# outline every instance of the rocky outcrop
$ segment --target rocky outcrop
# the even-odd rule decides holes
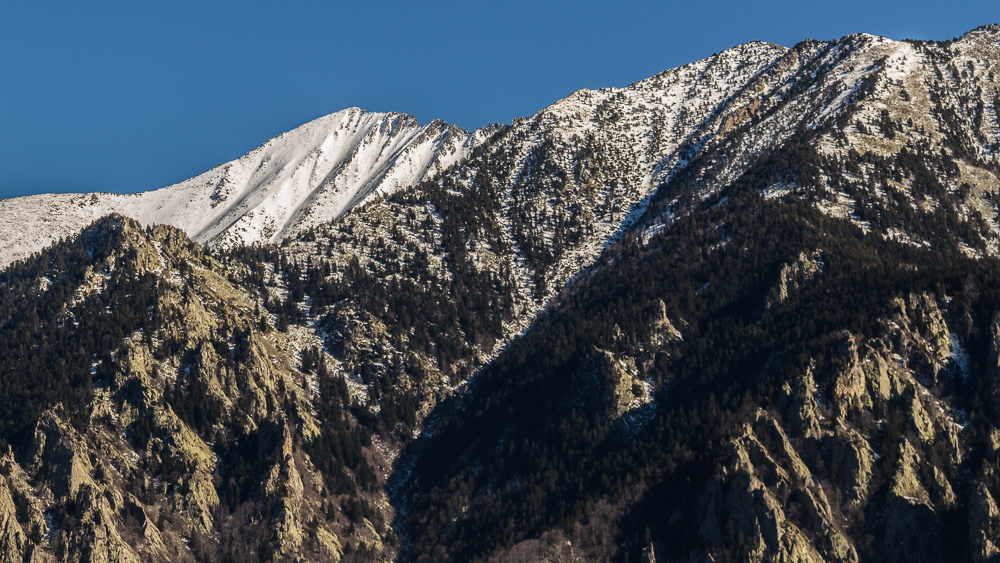
[[[876,551],[888,561],[934,561],[945,555],[944,522],[961,509],[955,492],[962,490],[955,476],[965,449],[958,413],[937,392],[943,377],[956,377],[953,369],[942,375],[942,369],[951,362],[952,337],[936,300],[927,294],[913,294],[893,300],[878,335],[866,340],[844,331],[818,374],[815,359],[805,370],[781,383],[773,405],[780,418],[759,411],[729,445],[724,469],[714,477],[704,498],[708,513],[700,532],[711,545],[731,545],[734,539],[725,537],[726,526],[739,531],[750,545],[749,560],[779,560],[798,557],[785,552],[780,540],[791,525],[808,537],[823,560],[856,561],[858,557],[851,540],[858,522],[866,522],[876,514],[881,530]],[[970,503],[969,524],[978,562],[998,555],[997,527],[1000,521],[995,503],[986,486],[978,486]],[[987,457],[995,461],[1000,451],[1000,432],[988,431]],[[879,470],[876,449],[895,460],[891,476]],[[884,485],[889,493],[875,514],[868,505]],[[899,441],[896,453],[885,454],[885,439]],[[830,400],[834,420],[823,418],[825,400]],[[995,350],[989,367],[999,363]],[[779,420],[789,428],[787,436]]]
[[[988,431],[987,440],[987,450],[986,454],[991,461],[996,461],[1000,455],[1000,429],[990,427]]]
[[[818,275],[822,274],[823,269],[822,252],[817,250],[808,255],[802,251],[795,261],[784,264],[778,274],[778,278],[767,299],[766,306],[769,309],[785,301],[791,295],[796,293],[810,282]]]
[[[210,448],[175,415],[172,409],[168,408],[154,410],[151,419],[153,434],[147,445],[146,456],[157,459],[168,466],[182,469],[180,482],[174,483],[168,491],[175,510],[189,513],[193,525],[201,531],[206,532],[213,528],[212,510],[220,503],[213,481],[216,459]]]
[[[891,302],[891,310],[886,322],[886,335],[884,339],[890,347],[907,360],[910,368],[927,377],[928,384],[934,383],[939,372],[948,362],[951,355],[951,339],[950,332],[936,301],[929,294],[910,294],[905,300],[899,296]]]
[[[133,546],[122,537],[118,530],[119,518],[106,499],[93,485],[83,485],[74,499],[73,505],[75,522],[63,532],[64,537],[56,556],[58,561],[66,562],[86,561],[90,563],[137,563],[141,560]]]
[[[232,398],[238,397],[239,390],[236,379],[235,366],[230,362],[224,361],[209,342],[203,342],[197,347],[190,371],[191,376],[199,379],[200,386],[211,399],[219,402],[222,406],[224,411],[229,412],[232,408]]]
[[[267,417],[274,408],[273,399],[269,405],[268,399],[276,394],[275,390],[279,376],[275,369],[271,358],[274,354],[274,348],[272,344],[263,338],[254,330],[250,330],[244,337],[243,341],[238,344],[238,355],[243,359],[236,368],[235,381],[238,394],[244,404],[242,409],[253,421],[260,421]]]
[[[90,474],[92,470],[87,444],[75,429],[61,419],[53,410],[45,412],[37,423],[33,440],[28,457],[28,470],[36,475],[45,475],[47,485],[56,499],[74,498],[82,486],[94,486]]]
[[[831,508],[822,487],[814,481],[808,468],[799,456],[781,427],[769,416],[759,412],[754,425],[746,424],[741,435],[728,446],[725,465],[711,481],[703,500],[707,512],[701,528],[702,537],[712,545],[722,546],[734,540],[725,536],[727,526],[736,530],[749,546],[746,555],[751,561],[822,561],[857,562],[856,551],[834,521]],[[796,504],[795,512],[804,515],[794,522],[787,517],[785,509]],[[804,532],[802,526],[821,539],[814,545]],[[758,432],[767,437],[763,443],[758,436]]]
[[[216,462],[214,454],[201,438],[179,419],[170,406],[161,402],[160,383],[152,380],[152,361],[147,348],[140,344],[129,344],[120,355],[115,376],[116,395],[122,403],[120,420],[123,426],[141,434],[147,460],[156,460],[156,466],[176,468],[181,476],[163,490],[170,496],[174,509],[188,514],[197,530],[206,532],[212,529],[212,511],[219,501],[213,480]],[[152,543],[163,543],[154,539]]]
[[[174,312],[180,322],[170,323],[166,326],[166,338],[174,342],[183,343],[185,349],[194,350],[200,342],[211,339],[218,324],[218,318],[206,309],[200,297],[188,288],[167,289],[161,300],[161,308]]]
[[[858,343],[856,337],[849,333],[845,332],[838,347],[837,360],[842,364],[835,382],[834,393],[835,404],[838,408],[838,417],[844,417],[848,410],[861,410],[872,407],[872,401],[868,386],[868,382],[858,354]]]
[[[919,456],[911,444],[905,440],[899,447],[899,455],[885,509],[885,552],[892,562],[932,562],[939,561],[943,553],[943,527],[928,493],[919,479]]]
[[[130,266],[136,274],[141,275],[161,269],[162,265],[157,248],[138,222],[130,218],[114,213],[106,216],[86,229],[81,236],[83,243],[89,248],[112,248],[112,253],[104,264],[111,268],[123,258],[128,257]]]
[[[914,338],[914,347],[927,366],[930,370],[932,377],[936,377],[938,373],[948,362],[951,355],[951,344],[950,331],[936,302],[927,292],[919,295],[913,293],[909,297],[909,311],[914,320],[913,326],[920,338]]]
[[[645,547],[642,552],[640,563],[656,563],[655,548],[651,543]]]
[[[821,426],[821,417],[817,404],[817,390],[811,365],[802,376],[794,380],[792,384],[786,381],[782,386],[777,407],[784,415],[789,422],[793,434],[807,438],[819,439],[826,433]]]
[[[873,397],[881,401],[885,401],[889,400],[893,393],[893,387],[888,362],[882,354],[870,349],[869,352],[862,361],[862,369]]]
[[[362,526],[365,533],[359,535],[360,542],[370,551],[381,552],[384,547],[381,537],[370,520],[363,518],[362,522]]]
[[[910,420],[920,439],[925,443],[929,444],[934,442],[935,436],[935,431],[933,419],[924,406],[919,396],[915,393],[910,398],[908,412]]]
[[[702,528],[702,535],[712,544],[721,546],[726,539],[722,532],[725,522],[732,522],[738,532],[748,543],[747,558],[752,561],[779,560],[810,562],[819,562],[824,560],[795,525],[786,519],[779,503],[764,484],[757,477],[745,451],[736,446],[729,453],[733,460],[725,473],[720,474],[710,489],[707,501],[710,513]]]
[[[154,241],[159,244],[165,256],[169,259],[173,266],[176,266],[178,261],[189,259],[195,259],[199,260],[204,258],[204,253],[199,245],[192,242],[182,230],[166,225],[160,225],[153,226],[151,234]]]
[[[650,402],[652,398],[645,384],[637,375],[635,360],[631,358],[618,359],[610,351],[594,348],[586,358],[583,367],[584,394],[597,401],[599,411],[608,420],[613,422],[621,419],[625,414]]]
[[[29,540],[16,519],[17,509],[5,479],[0,476],[0,563],[22,563],[25,558],[25,554],[29,547]]]
[[[934,504],[941,510],[953,510],[957,505],[957,498],[947,477],[937,466],[932,466],[933,479],[933,483],[932,487]]]
[[[164,561],[168,556],[160,531],[146,516],[141,504],[131,495],[124,496],[113,479],[109,479],[110,469],[103,460],[94,457],[100,449],[92,445],[53,411],[47,411],[38,422],[27,460],[27,468],[44,485],[37,491],[27,484],[28,476],[10,454],[0,459],[0,513],[10,517],[0,525],[1,556],[18,553],[17,561],[46,561],[53,557],[58,561],[123,562],[139,562],[141,553]],[[124,515],[129,515],[138,522],[139,538],[127,537],[122,519]]]
[[[113,380],[111,384],[112,393],[123,390],[133,381],[146,389],[151,388],[150,381],[153,364],[148,347],[140,343],[128,342],[124,348],[118,355],[115,367]],[[139,398],[132,396],[127,398],[134,402]],[[138,389],[130,389],[131,392]]]
[[[877,403],[883,403],[902,393],[905,386],[898,375],[894,372],[887,357],[896,349],[882,340],[878,340],[860,343],[855,335],[844,332],[835,357],[839,367],[834,386],[834,401],[838,418],[846,416],[849,411],[860,411],[871,408]]]
[[[300,549],[303,539],[302,532],[304,527],[300,519],[300,512],[303,502],[303,480],[294,457],[293,440],[294,430],[287,421],[274,425],[269,425],[261,448],[269,450],[275,461],[268,471],[261,491],[274,507],[272,513],[277,521],[274,523],[275,543],[279,555],[292,556]]]
[[[872,466],[874,454],[867,440],[851,427],[842,424],[837,427],[834,439],[831,442],[833,468],[839,485],[846,491],[848,502],[856,506],[861,506],[867,497],[872,477]]]
[[[727,114],[719,126],[719,135],[723,135],[755,115],[762,105],[760,99],[755,99],[746,105],[733,112]]]
[[[1000,511],[988,489],[981,481],[974,486],[969,503],[969,529],[972,551],[972,560],[976,563],[984,563],[994,561],[1000,556],[1000,547],[998,543],[1000,539]]]
[[[987,369],[988,387],[990,395],[990,402],[995,412],[1000,413],[1000,313],[996,313],[990,326],[990,352]]]
[[[8,449],[8,453],[0,457],[0,473],[6,478],[5,484],[14,502],[21,520],[22,528],[33,543],[40,543],[47,530],[47,526],[44,516],[44,505],[38,498],[29,483],[29,478],[20,465],[14,460],[13,453]]]
[[[320,527],[316,529],[316,539],[319,549],[319,554],[325,559],[336,562],[340,560],[343,555],[343,548],[337,536],[325,529]]]
[[[649,319],[650,342],[653,349],[661,349],[671,342],[683,340],[682,334],[671,321],[667,314],[666,305],[662,299],[658,299],[655,310]]]
[[[129,494],[123,499],[125,513],[136,522],[147,552],[151,555],[158,558],[167,558],[168,556],[165,544],[161,532],[148,516],[145,508],[133,495]]]

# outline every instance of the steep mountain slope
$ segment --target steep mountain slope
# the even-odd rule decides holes
[[[769,184],[753,173],[723,191],[727,204],[700,206],[647,240],[631,235],[610,250],[576,290],[559,299],[524,337],[517,340],[461,394],[441,408],[433,432],[409,446],[418,463],[400,489],[412,560],[571,561],[644,560],[673,561],[985,561],[996,556],[996,448],[990,436],[1000,436],[1000,412],[994,404],[999,261],[991,257],[973,259],[938,238],[929,250],[865,233],[846,219],[830,218],[799,198],[767,199],[759,194]],[[759,166],[768,169],[789,160],[787,146]]]
[[[322,322],[332,349],[372,350],[372,334],[361,327],[372,317],[384,324],[377,353],[355,355],[333,366],[367,385],[384,377],[392,365],[422,365],[407,383],[424,413],[493,356],[511,337],[525,330],[548,301],[633,224],[647,238],[702,201],[721,201],[724,188],[747,173],[759,175],[770,198],[791,192],[816,202],[820,209],[897,239],[915,242],[936,239],[969,252],[991,252],[996,235],[994,132],[969,133],[956,118],[945,119],[951,103],[980,107],[976,115],[987,115],[996,102],[996,84],[977,72],[978,83],[956,92],[936,84],[935,65],[967,64],[961,53],[978,52],[984,70],[998,56],[996,26],[970,32],[954,45],[895,42],[862,34],[830,42],[807,41],[790,49],[750,43],[619,90],[578,91],[531,118],[497,131],[465,160],[417,186],[358,208],[355,213],[289,241],[284,251],[310,281],[299,297],[312,298],[310,309]],[[905,70],[912,99],[939,100],[932,105],[906,104],[907,117],[890,113],[885,127],[863,123],[902,97],[897,74]],[[772,161],[768,170],[756,165],[788,143],[787,162]]]
[[[687,138],[699,136],[712,115],[788,51],[778,46],[752,43],[624,88],[577,92],[532,117],[496,131],[465,160],[417,186],[368,203],[346,217],[307,232],[283,245],[282,258],[272,257],[266,273],[248,266],[242,275],[270,295],[271,311],[291,318],[299,315],[286,293],[267,290],[265,281],[280,273],[281,281],[300,287],[291,300],[306,304],[313,318],[300,320],[322,331],[331,353],[330,366],[368,390],[372,411],[396,420],[396,409],[383,406],[414,401],[419,420],[513,338],[528,327],[544,304],[640,214],[657,180],[682,161],[676,154]],[[714,92],[707,102],[700,92]]]
[[[996,111],[1000,87],[992,69],[1000,63],[1000,27],[991,24],[970,32],[954,42],[898,42],[865,35],[850,36],[832,43],[807,42],[793,50],[808,53],[811,59],[776,97],[749,96],[736,103],[747,108],[740,129],[708,140],[670,193],[662,192],[659,213],[647,215],[647,226],[655,230],[688,202],[699,201],[718,192],[745,171],[747,165],[798,132],[822,130],[821,135],[810,142],[818,154],[797,176],[778,178],[766,189],[772,198],[788,192],[815,201],[825,212],[856,221],[858,225],[913,244],[926,243],[928,229],[950,229],[971,252],[996,254],[998,230],[996,196],[997,151],[1000,129]]]
[[[988,25],[948,44],[894,43],[862,35],[827,44],[808,42],[791,51],[809,57],[785,94],[760,103],[738,131],[691,147],[691,159],[667,178],[636,227],[574,286],[524,338],[513,343],[454,404],[443,408],[432,436],[410,445],[419,461],[404,497],[415,559],[606,560],[612,557],[677,560],[989,560],[997,555],[995,455],[990,441],[1000,418],[987,399],[992,394],[996,301],[995,223],[995,125],[985,128],[997,87],[988,70],[997,59],[1000,27]],[[839,96],[830,85],[859,67],[867,73]],[[948,67],[957,87],[942,85],[934,67]],[[647,415],[648,386],[654,388],[655,415]],[[932,103],[896,104],[907,96]],[[832,222],[815,210],[843,219]]]

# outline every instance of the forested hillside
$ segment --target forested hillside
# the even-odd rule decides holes
[[[555,302],[535,327],[485,370],[435,427],[433,435],[410,446],[419,452],[407,508],[416,561],[571,557],[561,546],[570,540],[573,556],[591,560],[638,560],[654,548],[658,560],[831,560],[842,561],[976,559],[994,535],[996,483],[994,475],[998,411],[991,397],[997,385],[998,260],[968,258],[946,237],[930,250],[895,242],[819,212],[803,200],[761,198],[762,184],[748,180],[733,187],[723,205],[705,205],[645,241],[630,236],[611,249],[568,296]],[[643,402],[643,384],[652,389],[650,404]]]
[[[1,274],[0,342],[4,456],[0,463],[0,500],[5,516],[2,534],[3,560],[118,561],[250,561],[284,559],[371,559],[394,552],[390,513],[378,508],[388,463],[373,442],[372,433],[351,417],[352,393],[343,378],[333,378],[321,355],[277,330],[252,294],[226,280],[227,267],[170,226],[144,230],[131,220],[114,214],[93,224],[81,236],[10,267]]]

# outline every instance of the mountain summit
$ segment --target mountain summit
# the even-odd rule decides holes
[[[358,108],[350,108],[315,120],[272,139],[242,157],[183,182],[154,191],[131,195],[100,193],[77,195],[50,194],[17,198],[0,202],[4,263],[41,248],[62,237],[71,236],[98,217],[114,211],[131,217],[145,224],[168,224],[180,228],[202,244],[228,246],[243,244],[276,242],[317,224],[338,217],[364,201],[418,184],[421,180],[465,158],[484,137],[484,132],[472,134],[437,120],[421,127],[411,115],[367,112]]]

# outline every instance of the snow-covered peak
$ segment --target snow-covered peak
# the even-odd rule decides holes
[[[466,157],[483,137],[436,120],[421,127],[411,115],[395,113],[373,113],[354,107],[316,119],[270,140],[240,158],[221,165],[191,179],[158,190],[131,195],[97,193],[79,196],[49,194],[24,197],[0,202],[0,264],[5,264],[38,250],[64,236],[72,236],[92,220],[114,210],[146,224],[169,224],[183,229],[197,242],[226,246],[242,243],[273,242],[335,218],[371,198],[415,185],[427,175],[443,169]]]
[[[182,228],[199,242],[226,245],[257,242],[275,242],[297,231],[335,218],[370,197],[414,185],[429,172],[449,165],[465,156],[473,144],[470,134],[439,121],[420,126],[412,116],[395,113],[372,113],[354,107],[318,119],[278,136],[237,160],[224,164],[190,180],[146,194],[141,205],[132,211],[141,223],[163,222]]]

